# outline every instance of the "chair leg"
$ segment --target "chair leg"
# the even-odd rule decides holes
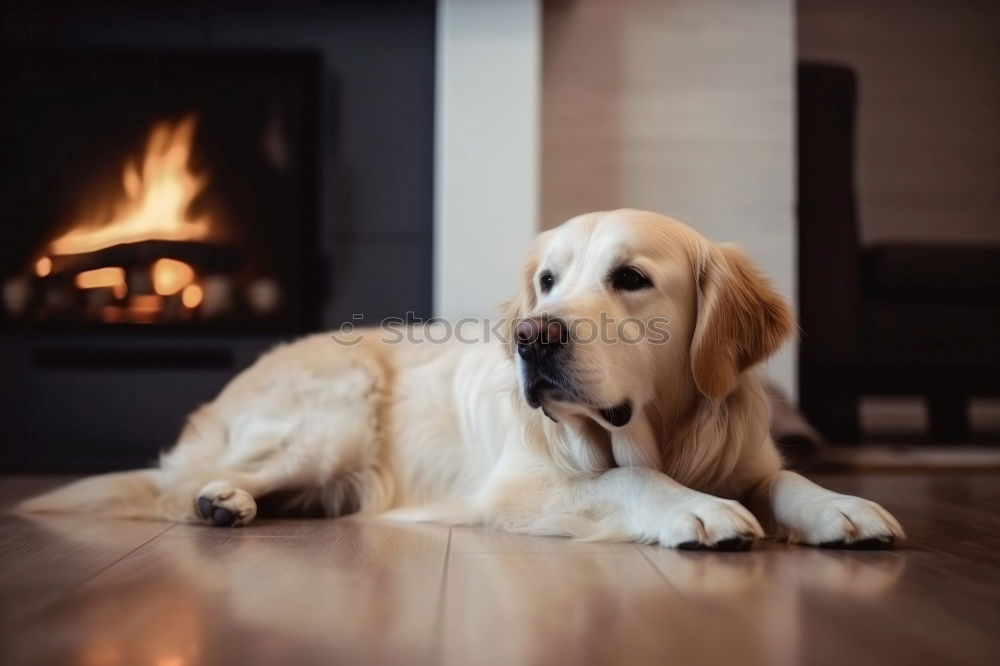
[[[807,420],[829,441],[844,443],[855,443],[859,441],[860,426],[858,397],[849,381],[845,380],[843,373],[832,373],[819,367],[803,364],[800,368],[800,383],[799,406]]]
[[[828,431],[827,435],[833,442],[852,443],[858,443],[860,439],[860,423],[858,397],[854,395],[835,395],[827,397]]]
[[[959,394],[935,394],[927,397],[930,425],[930,436],[933,442],[961,443],[969,441],[971,437],[966,396]]]
[[[826,394],[822,395],[811,395],[808,402],[800,402],[805,417],[828,441],[841,443],[857,443],[860,438],[858,399],[853,396],[835,395]]]

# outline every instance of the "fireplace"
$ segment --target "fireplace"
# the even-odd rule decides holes
[[[214,396],[234,374],[276,343],[348,321],[370,323],[387,316],[430,316],[434,26],[433,2],[411,3],[386,14],[379,5],[319,4],[299,13],[261,7],[181,5],[155,13],[140,3],[112,13],[81,6],[66,23],[66,6],[41,2],[2,9],[0,77],[4,102],[0,107],[0,217],[5,235],[0,247],[0,404],[0,471],[94,471],[147,465],[177,438],[186,413]]]
[[[324,293],[318,194],[318,106],[321,64],[316,52],[104,51],[55,49],[17,52],[5,59],[2,78],[7,101],[0,124],[4,151],[0,203],[6,241],[0,247],[0,329],[4,333],[5,421],[14,426],[4,447],[3,465],[19,468],[102,468],[144,463],[176,433],[185,412],[207,398],[235,371],[278,338],[318,328]]]
[[[319,303],[318,283],[316,161],[319,60],[314,53],[125,52],[26,52],[9,60],[5,80],[9,98],[21,101],[5,112],[3,143],[7,148],[0,193],[0,217],[9,231],[0,256],[3,279],[3,326],[36,331],[105,331],[139,327],[165,329],[182,335],[209,332],[295,332],[315,326]]]

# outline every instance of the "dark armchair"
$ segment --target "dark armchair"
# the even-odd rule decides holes
[[[956,442],[969,440],[967,400],[972,395],[1000,394],[1000,247],[981,246],[894,244],[863,247],[860,242],[854,181],[857,78],[851,69],[837,65],[802,63],[798,70],[798,174],[799,304],[802,333],[799,372],[801,405],[805,414],[830,440],[855,442],[859,438],[858,399],[865,394],[924,395],[929,408],[931,440]]]

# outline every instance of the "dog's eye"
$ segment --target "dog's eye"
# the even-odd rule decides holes
[[[615,290],[631,291],[635,291],[652,287],[652,282],[636,269],[629,267],[621,267],[612,272],[610,278],[611,285]]]
[[[555,280],[553,274],[549,271],[544,271],[539,277],[539,285],[542,292],[545,293],[549,292],[554,284]]]

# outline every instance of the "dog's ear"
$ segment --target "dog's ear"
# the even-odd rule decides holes
[[[735,389],[740,373],[773,354],[794,331],[794,318],[785,300],[742,252],[731,246],[711,245],[700,262],[697,276],[698,294],[697,319],[690,352],[693,375],[697,386],[702,393],[713,399],[724,398]]]
[[[519,290],[515,296],[501,306],[501,311],[504,322],[503,327],[505,347],[509,355],[513,355],[514,349],[514,328],[518,321],[522,319],[535,308],[537,301],[534,286],[534,276],[540,261],[536,245],[528,254],[522,267]]]

